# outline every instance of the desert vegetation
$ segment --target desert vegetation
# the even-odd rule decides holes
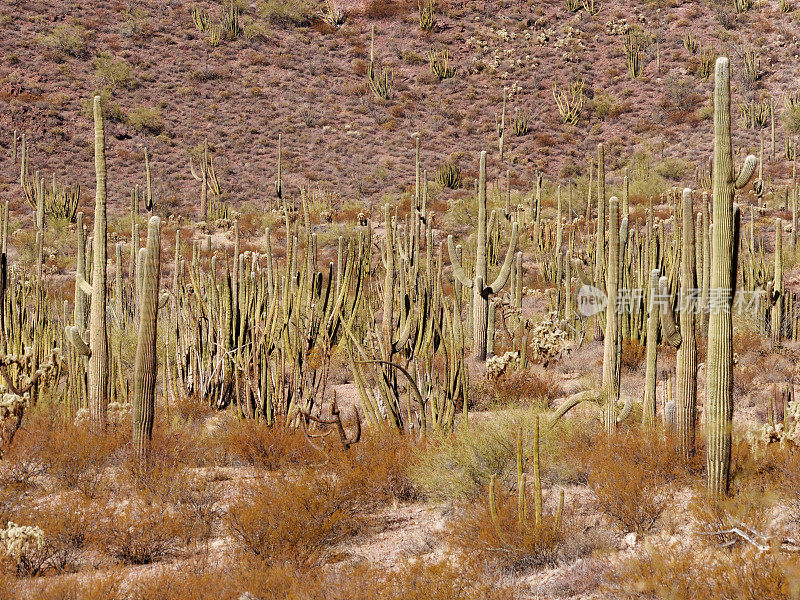
[[[224,0],[96,6],[78,2],[74,13],[32,1],[0,7],[5,36],[0,72],[0,322],[0,599],[225,599],[800,598],[800,402],[796,398],[800,328],[798,304],[797,40],[792,32],[800,17],[792,2],[562,1],[557,2]]]

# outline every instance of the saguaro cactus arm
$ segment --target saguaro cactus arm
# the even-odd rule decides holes
[[[517,244],[519,232],[518,231],[518,225],[515,221],[512,226],[512,235],[503,265],[500,272],[497,277],[488,288],[490,293],[495,294],[499,292],[507,282],[510,275]]]
[[[472,288],[473,284],[473,280],[467,277],[463,269],[463,267],[456,251],[454,241],[452,235],[448,235],[448,251],[453,270],[454,277],[457,279],[460,284],[468,288]]]
[[[78,353],[83,356],[90,357],[91,355],[91,350],[82,338],[76,326],[65,326],[65,333],[68,340],[75,348]]]
[[[660,304],[662,328],[665,337],[668,343],[675,348],[679,348],[682,342],[682,337],[680,331],[678,331],[672,305],[669,299],[669,292],[668,279],[665,275],[659,278],[659,288],[661,300]]]
[[[741,189],[751,180],[756,168],[758,159],[753,155],[748,155],[746,158],[741,170],[734,183],[735,189]]]

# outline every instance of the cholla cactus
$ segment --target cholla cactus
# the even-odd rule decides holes
[[[531,334],[532,360],[546,363],[550,360],[559,356],[568,348],[569,344],[567,332],[560,328],[557,318],[557,313],[553,310],[541,321],[536,325]]]
[[[753,450],[757,450],[762,447],[777,443],[783,447],[787,445],[794,446],[800,445],[800,400],[795,399],[788,403],[784,423],[765,423],[760,427],[747,433],[748,442]]]
[[[501,356],[493,356],[488,359],[486,365],[486,376],[488,380],[493,381],[498,379],[505,373],[509,366],[518,364],[519,360],[519,353],[508,351]]]
[[[23,561],[25,557],[31,555],[40,549],[44,542],[44,533],[39,527],[33,526],[21,526],[9,521],[5,529],[0,529],[0,548],[5,554],[18,561]]]

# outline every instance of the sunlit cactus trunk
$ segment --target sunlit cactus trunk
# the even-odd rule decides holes
[[[133,432],[133,441],[137,456],[141,459],[146,459],[151,443],[155,409],[155,389],[157,369],[156,359],[157,329],[157,317],[159,305],[160,258],[160,219],[152,216],[149,221],[141,290],[138,301],[139,309],[139,327],[136,350],[134,375]]]
[[[715,74],[714,117],[713,211],[712,260],[711,264],[707,364],[706,432],[707,440],[707,491],[712,497],[727,494],[730,483],[733,398],[732,304],[735,289],[738,261],[740,211],[734,205],[734,189],[745,185],[751,179],[756,163],[755,157],[748,156],[737,180],[734,173],[731,138],[730,64],[728,57],[721,57],[716,60]]]
[[[677,352],[676,374],[677,378],[676,411],[676,429],[682,455],[687,460],[693,452],[695,440],[697,383],[697,350],[695,334],[696,324],[696,302],[694,301],[697,296],[695,240],[693,219],[694,215],[691,190],[687,188],[683,193],[683,215],[681,265],[681,282],[679,299],[681,340]]]
[[[90,330],[90,342],[91,354],[89,362],[89,405],[91,418],[94,423],[105,424],[108,404],[109,360],[106,309],[107,299],[106,278],[107,256],[106,175],[105,142],[103,119],[100,97],[95,95],[93,105],[95,137],[96,201],[94,219],[93,254]]]
[[[660,322],[659,304],[655,300],[654,296],[658,293],[659,271],[656,269],[651,271],[650,288],[650,303],[648,311],[646,342],[646,365],[642,420],[644,425],[650,427],[655,426],[656,406],[657,364],[658,341]]]
[[[602,382],[605,407],[605,426],[607,434],[611,435],[616,431],[617,417],[617,404],[620,392],[620,341],[617,305],[620,247],[619,224],[619,204],[616,197],[612,197],[609,202],[609,234],[608,257],[606,272],[606,293],[607,297],[606,314],[606,326],[604,342],[603,373],[603,378]]]

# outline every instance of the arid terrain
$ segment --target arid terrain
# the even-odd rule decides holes
[[[85,1],[8,0],[0,5],[0,582],[0,600],[208,600],[533,599],[800,599],[800,401],[796,400],[800,355],[797,141],[800,130],[800,0],[600,1],[345,0]]]

